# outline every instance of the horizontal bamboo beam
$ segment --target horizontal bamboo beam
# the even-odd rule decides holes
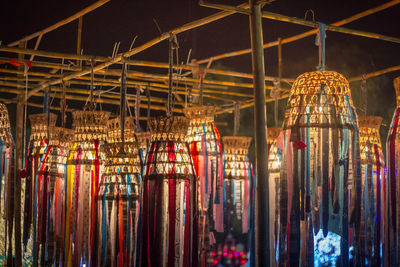
[[[171,34],[178,34],[186,31],[192,29],[199,27],[235,13],[230,11],[222,11],[212,15],[187,23],[168,32],[164,33],[157,37],[141,45],[121,54],[119,54],[113,58],[108,60],[102,64],[96,65],[92,70],[96,72],[118,62],[119,62],[125,58],[128,58],[153,46],[169,38]],[[92,71],[90,69],[86,69],[81,71],[69,74],[65,76],[61,79],[59,78],[43,84],[35,88],[29,92],[25,100],[26,101],[35,93],[49,86],[54,85],[88,74]],[[241,7],[247,8],[249,4],[243,4],[239,6]]]
[[[357,20],[380,11],[384,10],[400,3],[400,0],[392,0],[376,7],[363,11],[352,16],[335,22],[330,25],[334,26],[341,26]],[[197,61],[197,63],[202,64],[207,63],[211,59],[214,61],[226,58],[247,54],[251,53],[251,49],[245,49],[229,52],[200,60]],[[281,39],[281,44],[285,44],[293,42],[307,37],[316,34],[318,31],[318,29],[314,29],[309,31],[289,37]],[[263,48],[268,48],[278,46],[278,41],[274,41],[263,44]]]
[[[365,74],[365,78],[370,78],[382,75],[387,73],[396,71],[400,71],[400,65],[395,66],[389,67],[384,69],[369,73]],[[352,82],[362,80],[364,75],[360,75],[348,79],[349,82]]]
[[[4,52],[8,52],[22,54],[39,56],[51,58],[63,59],[76,60],[84,60],[88,61],[92,59],[99,62],[104,62],[111,59],[107,57],[103,57],[88,55],[67,54],[65,53],[53,52],[29,49],[14,47],[0,46],[0,51]],[[253,78],[252,74],[226,70],[208,68],[198,67],[202,72],[212,73],[212,74],[251,79]],[[168,63],[140,60],[130,60],[126,59],[125,61],[127,65],[146,67],[169,69],[169,65]],[[78,71],[82,69],[76,66],[56,64],[55,63],[39,62],[32,62],[32,66],[63,69]],[[177,70],[182,69],[191,71],[197,68],[189,64],[176,64],[172,67]],[[295,79],[287,78],[282,78],[281,80],[282,82],[293,83]],[[270,76],[266,76],[265,79],[267,81],[273,81],[277,79],[277,77]],[[0,60],[5,62],[9,59],[4,57],[0,59]],[[121,64],[119,61],[115,64]]]
[[[11,43],[7,46],[15,46],[19,44],[20,42],[24,41],[28,41],[36,37],[38,37],[56,29],[77,19],[88,13],[101,6],[110,1],[111,0],[101,0],[85,8],[71,16],[61,21],[57,22],[57,23],[42,30],[29,35],[21,39]]]
[[[330,25],[326,25],[326,30],[347,34],[352,35],[381,40],[396,43],[400,43],[400,38],[393,37],[387,36],[380,34],[363,31],[351,29],[346,28],[337,26]],[[294,17],[291,17],[275,13],[264,11],[262,11],[262,17],[268,19],[291,23],[309,27],[318,28],[318,23],[311,21]],[[252,11],[238,7],[220,4],[206,3],[200,0],[200,5],[202,6],[209,7],[222,10],[238,12],[243,14],[250,15]]]

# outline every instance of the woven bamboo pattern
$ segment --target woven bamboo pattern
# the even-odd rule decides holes
[[[225,157],[225,180],[228,175],[232,179],[245,179],[247,176],[245,162],[247,161],[248,151],[252,138],[250,137],[226,136],[222,137],[224,148],[223,146]]]
[[[400,77],[396,77],[398,78],[395,78],[393,82],[395,90],[396,95],[396,99],[397,107],[400,107]]]
[[[382,152],[382,148],[379,131],[382,121],[382,117],[376,116],[360,116],[358,117],[360,136],[360,147],[362,163],[364,164],[369,163],[376,165],[376,161],[373,153],[372,152],[373,145],[377,145],[381,154]],[[382,157],[380,162],[381,166],[384,166],[384,161]]]
[[[187,131],[189,124],[189,120],[182,116],[171,116],[169,117],[158,117],[149,119],[148,124],[149,122],[149,127],[152,137],[152,141],[179,141],[186,142],[186,137]]]
[[[267,142],[269,146],[268,163],[268,169],[269,173],[278,173],[278,175],[280,171],[280,155],[278,155],[278,151],[276,145],[277,139],[281,130],[281,128],[268,128],[267,131]],[[279,178],[279,174],[278,176],[274,176],[274,177]]]
[[[332,127],[334,126],[342,128],[352,128],[350,111],[345,102],[346,96],[351,107],[353,106],[349,84],[344,76],[334,71],[317,71],[301,74],[295,81],[290,92],[283,125],[284,129],[296,127]],[[341,114],[342,118],[337,118],[334,114]],[[323,118],[324,122],[320,123]]]
[[[35,142],[43,140],[47,138],[48,132],[48,126],[55,126],[57,118],[57,115],[53,113],[48,114],[46,113],[41,113],[39,114],[33,114],[29,115],[29,119],[31,123],[31,135],[30,139],[35,141]]]
[[[2,103],[0,103],[0,139],[2,143],[6,145],[10,145],[13,143],[10,131],[10,123],[9,119],[8,110],[6,106]]]
[[[75,111],[72,113],[75,127],[75,141],[81,142],[90,141],[97,139],[101,141],[105,141],[107,137],[107,122],[109,118],[110,114],[109,112],[101,111]]]

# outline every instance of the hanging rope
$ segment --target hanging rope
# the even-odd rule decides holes
[[[49,144],[49,140],[50,134],[49,135],[50,121],[50,97],[51,87],[48,87],[47,90],[46,98],[47,114],[47,144]]]
[[[367,98],[366,83],[366,79],[367,79],[365,74],[363,74],[362,77],[362,79],[360,83],[360,86],[362,94],[362,102],[363,100],[362,106],[362,110],[364,113],[364,115],[367,115]]]
[[[65,126],[66,116],[66,108],[67,110],[66,101],[66,88],[65,81],[62,81],[62,98],[60,102],[61,114],[61,125],[64,129]]]
[[[169,79],[169,84],[168,97],[167,110],[166,114],[167,116],[171,116],[172,114],[173,100],[173,94],[172,90],[173,84],[173,51],[178,48],[178,45],[176,35],[170,33],[169,42],[169,73],[168,71]]]
[[[94,81],[94,59],[92,58],[91,62],[90,60],[91,74],[90,89],[89,104],[87,100],[84,109],[87,110],[93,111],[95,109],[94,94],[94,88],[95,90]]]
[[[318,22],[319,28],[319,30],[317,36],[316,45],[320,46],[319,47],[319,64],[316,69],[321,71],[326,69],[325,60],[325,48],[326,30],[326,25],[323,23]]]
[[[148,123],[150,118],[151,106],[151,102],[150,100],[151,96],[150,94],[149,83],[146,88],[146,92],[145,90],[148,105],[147,106],[147,115],[146,113],[147,120],[146,131],[149,131],[149,123]]]
[[[274,99],[274,122],[276,127],[278,127],[278,104],[280,89],[280,79],[278,78],[273,81],[274,85],[273,89],[270,92],[270,97]]]
[[[240,106],[239,102],[235,102],[234,111],[234,134],[232,135],[237,136],[238,130],[239,132],[240,122]]]
[[[24,125],[23,142],[23,146],[22,151],[25,151],[26,149],[26,133],[27,115],[27,101],[25,101],[24,106]],[[25,84],[25,99],[27,99],[28,89],[28,72],[29,68],[27,64],[24,64],[24,68]],[[26,159],[25,161],[26,153],[22,153],[23,155],[22,164],[23,164],[22,168],[24,169],[26,164]]]
[[[136,93],[135,110],[135,115],[136,131],[139,131],[140,127],[139,116],[140,118],[140,112],[141,98],[140,96],[142,89],[140,85],[137,85],[136,88]]]
[[[123,58],[122,61],[123,62],[122,67],[121,81],[120,96],[120,117],[121,137],[122,145],[120,151],[124,153],[125,135],[125,126],[126,106],[126,90],[127,92],[126,83],[126,71],[127,71],[125,58]]]

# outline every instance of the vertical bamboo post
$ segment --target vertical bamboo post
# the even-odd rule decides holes
[[[251,13],[250,18],[250,29],[252,57],[252,64],[254,92],[254,100],[255,142],[257,183],[256,186],[256,214],[255,218],[256,244],[255,248],[256,258],[256,266],[270,266],[269,221],[269,193],[268,180],[267,149],[266,120],[265,85],[264,81],[265,77],[264,61],[261,6],[262,1],[253,0],[249,0]]]
[[[20,171],[22,167],[23,149],[22,151],[23,137],[23,124],[24,106],[25,98],[24,94],[18,94],[17,98],[16,117],[16,136],[15,141],[16,149],[15,180],[15,187],[14,191],[15,197],[14,213],[15,249],[15,266],[19,267],[22,266],[21,249],[21,242],[22,244],[21,235],[21,179],[19,175],[19,171]],[[19,53],[18,58],[22,62],[24,59],[24,55]],[[25,48],[26,42],[20,42],[19,47]],[[18,68],[22,71],[25,66],[21,64]]]

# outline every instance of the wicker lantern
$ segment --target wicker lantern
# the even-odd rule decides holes
[[[54,127],[57,119],[57,115],[52,113],[41,113],[29,115],[31,126],[31,134],[27,152],[26,165],[25,193],[24,214],[24,221],[23,242],[28,251],[32,249],[33,262],[37,262],[40,257],[43,261],[46,253],[45,249],[47,240],[46,239],[47,211],[48,193],[49,186],[48,185],[48,173],[45,174],[45,169],[42,169],[45,155],[48,156],[51,150],[48,145],[48,141],[49,127]],[[52,251],[54,247],[52,242],[49,249]],[[27,242],[31,236],[32,243]]]
[[[362,168],[362,208],[361,227],[367,230],[362,232],[364,241],[361,245],[365,247],[366,254],[368,261],[372,265],[377,266],[381,265],[381,252],[383,225],[384,198],[385,164],[382,152],[381,139],[380,141],[379,129],[382,121],[382,117],[372,116],[359,116],[360,144]]]
[[[141,162],[139,152],[139,145],[136,139],[134,129],[134,117],[129,117],[125,119],[125,127],[124,142],[122,142],[120,122],[120,118],[116,118],[108,121],[108,134],[107,141],[103,147],[106,156],[105,165],[105,171],[101,178],[98,195],[98,212],[97,216],[98,234],[98,257],[97,261],[100,266],[117,266],[117,263],[124,263],[123,266],[135,266],[136,255],[137,231],[137,226],[139,211],[139,203],[141,179]]]
[[[301,74],[295,81],[290,92],[283,125],[284,134],[282,142],[278,142],[282,153],[279,195],[279,237],[278,264],[289,264],[293,266],[303,265],[314,266],[314,236],[321,230],[324,237],[331,233],[340,235],[341,266],[347,266],[349,259],[349,246],[350,242],[349,225],[353,226],[353,243],[355,250],[355,262],[362,262],[363,249],[359,245],[360,240],[361,192],[361,166],[357,120],[352,101],[348,82],[341,74],[331,71],[318,71]],[[351,196],[351,207],[349,208],[349,192]]]
[[[248,158],[248,150],[252,139],[249,137],[227,136],[222,138],[224,146],[224,218],[225,232],[231,233],[235,240],[242,240],[247,246],[247,235],[249,228],[249,210],[250,198],[251,168]]]
[[[197,203],[196,180],[189,147],[186,138],[189,122],[186,118],[177,116],[150,118],[149,125],[152,136],[152,142],[147,156],[143,186],[143,197],[142,201],[143,213],[141,266],[191,266],[193,249],[192,244],[196,244],[197,234],[194,227],[197,219]]]
[[[99,187],[100,175],[103,171],[105,157],[101,147],[107,136],[107,124],[109,117],[109,112],[88,110],[90,111],[76,111],[72,113],[75,125],[74,134],[74,141],[70,148],[67,170],[67,184],[65,232],[65,253],[64,258],[67,264],[71,264],[77,266],[91,262],[95,262],[96,258],[95,240],[96,232],[96,216],[97,212],[96,197]]]
[[[10,122],[7,108],[4,104],[0,103],[0,175],[0,255],[2,256],[0,260],[0,265],[5,266],[6,264],[6,255],[10,256],[12,252],[12,245],[13,241],[12,236],[12,228],[10,229],[9,225],[12,225],[13,218],[9,215],[13,212],[10,209],[11,205],[6,205],[13,202],[13,195],[12,186],[14,178],[14,146],[12,136],[10,130]],[[8,249],[6,246],[7,243]]]
[[[219,133],[214,122],[215,106],[195,106],[193,107],[188,107],[184,109],[185,116],[190,120],[190,124],[187,135],[187,140],[190,146],[192,158],[198,179],[198,189],[199,197],[198,201],[199,211],[199,251],[204,251],[209,249],[210,242],[215,239],[209,236],[212,231],[223,232],[223,208],[222,199],[223,177],[222,147]]]
[[[386,146],[388,179],[386,185],[386,193],[387,191],[386,204],[387,209],[386,212],[387,220],[385,225],[386,227],[384,235],[385,237],[385,265],[390,266],[398,266],[400,262],[399,239],[400,241],[400,221],[399,217],[400,211],[400,207],[399,203],[400,193],[398,177],[398,171],[400,167],[400,157],[398,153],[400,145],[400,132],[399,128],[400,110],[400,77],[394,78],[394,84],[396,95],[397,104],[390,127],[389,133],[388,133]]]

